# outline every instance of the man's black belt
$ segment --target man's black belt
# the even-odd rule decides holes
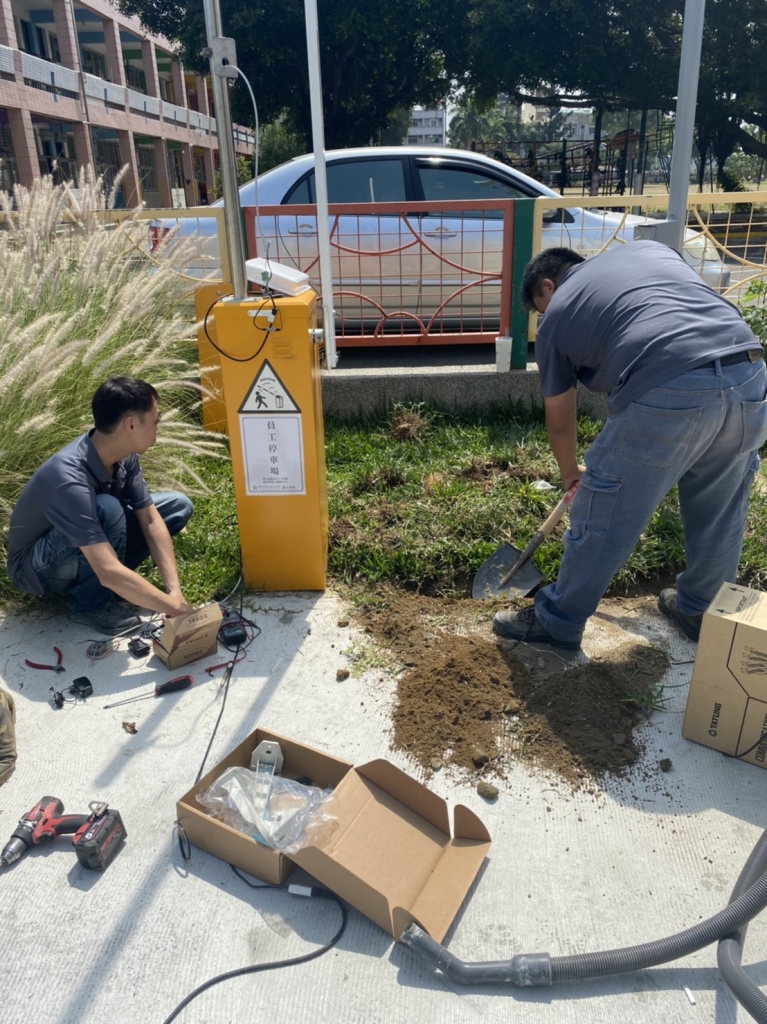
[[[757,362],[763,357],[763,353],[761,349],[752,349],[735,353],[731,355],[720,357],[718,360],[712,360],[695,367],[695,369],[715,369],[718,361],[722,367],[732,365],[743,362],[749,362],[753,363]]]

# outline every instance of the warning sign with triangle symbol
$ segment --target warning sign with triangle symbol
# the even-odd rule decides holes
[[[256,414],[261,413],[268,414],[290,412],[301,412],[268,360],[265,360],[238,410],[240,414]]]

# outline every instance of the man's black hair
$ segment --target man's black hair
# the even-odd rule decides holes
[[[144,415],[151,410],[158,396],[154,387],[143,380],[127,377],[114,377],[101,384],[96,391],[92,400],[92,411],[94,423],[97,430],[103,433],[112,433],[123,418],[130,414]]]
[[[543,279],[549,279],[558,284],[565,271],[574,265],[584,262],[584,257],[569,248],[563,247],[547,248],[541,252],[529,261],[524,271],[521,292],[523,308],[529,312],[535,311],[535,305],[533,300]]]

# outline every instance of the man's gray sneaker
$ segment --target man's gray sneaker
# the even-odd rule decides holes
[[[676,604],[677,592],[675,588],[668,588],[661,591],[658,601],[659,610],[678,625],[689,639],[698,642],[703,615],[689,615],[680,611]]]
[[[114,601],[110,601],[98,610],[83,612],[74,611],[70,610],[69,616],[72,621],[85,625],[100,633],[112,636],[134,632],[143,625],[141,618],[120,606]]]
[[[0,784],[6,781],[14,770],[17,756],[15,726],[15,705],[13,696],[4,690],[0,690]]]
[[[518,612],[507,610],[496,613],[493,620],[493,631],[503,638],[532,643],[546,644],[562,649],[576,651],[580,649],[580,641],[566,641],[558,639],[548,632],[540,623],[535,614],[535,609],[533,605]]]

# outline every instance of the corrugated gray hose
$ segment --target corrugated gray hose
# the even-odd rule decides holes
[[[723,978],[735,997],[754,1019],[762,1024],[767,1023],[767,997],[746,975],[741,966],[741,961],[747,926],[747,922],[736,932],[720,940],[717,952],[718,965]],[[767,831],[765,831],[752,852],[737,881],[730,898],[730,905],[767,870]]]
[[[767,906],[767,831],[755,847],[740,876],[727,907],[707,920],[669,937],[622,949],[552,958],[548,953],[518,954],[510,960],[468,964],[456,958],[415,924],[410,925],[399,939],[454,981],[464,984],[504,984],[520,986],[549,986],[553,984],[630,972],[662,964],[690,954],[716,941],[722,941],[728,963],[723,975],[729,986],[729,974],[737,983],[732,992],[760,1024],[767,1024],[767,1001],[760,991],[743,975],[740,966],[742,940],[748,922]]]

